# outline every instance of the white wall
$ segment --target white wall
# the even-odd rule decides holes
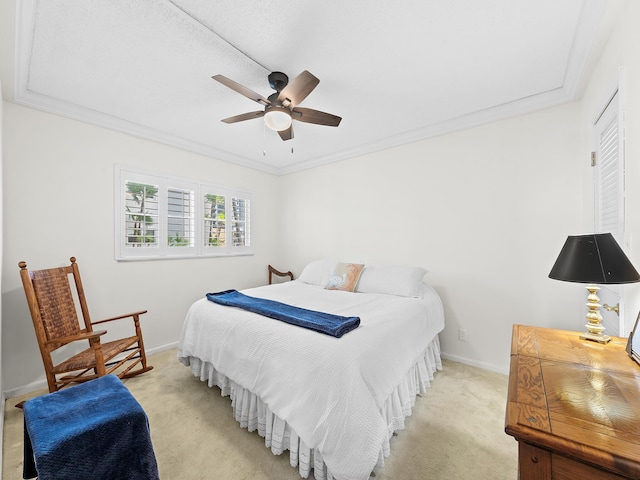
[[[326,256],[343,261],[416,264],[430,270],[425,279],[438,290],[445,304],[446,327],[441,339],[443,351],[452,358],[500,371],[507,371],[512,323],[579,329],[585,321],[580,312],[584,290],[546,278],[568,234],[583,230],[583,180],[579,155],[579,102],[411,144],[283,177],[285,224],[284,242],[288,267],[298,274],[308,261]],[[467,329],[469,341],[458,341],[458,328]]]
[[[228,288],[243,288],[267,283],[267,264],[278,262],[279,238],[277,211],[274,207],[280,204],[279,178],[260,172],[97,127],[5,102],[4,107],[4,266],[2,275],[3,309],[2,360],[4,389],[9,390],[43,379],[42,365],[19,276],[18,262],[24,260],[33,269],[68,264],[70,256],[77,256],[93,320],[139,309],[150,310],[142,319],[146,348],[151,351],[176,343],[188,305],[208,292]],[[248,190],[255,193],[255,256],[117,263],[114,259],[114,164],[121,164]]]
[[[310,259],[336,256],[339,260],[418,264],[430,270],[425,279],[439,291],[445,303],[446,327],[441,337],[444,354],[451,358],[504,372],[508,370],[511,324],[522,323],[583,331],[586,293],[581,285],[550,280],[546,277],[567,235],[593,231],[592,168],[588,165],[594,116],[617,77],[619,66],[624,66],[626,137],[626,217],[628,249],[632,262],[640,268],[640,77],[640,2],[628,2],[591,76],[581,101],[408,145],[284,177],[286,227],[284,239],[289,267],[298,273]],[[632,327],[640,306],[640,284],[625,287],[627,331]],[[467,329],[469,342],[458,341],[458,328]]]

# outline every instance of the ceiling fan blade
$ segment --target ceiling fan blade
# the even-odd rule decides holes
[[[287,130],[278,131],[278,133],[284,142],[293,138],[293,126],[290,126]]]
[[[300,74],[281,91],[278,96],[278,100],[286,107],[293,108],[304,100],[315,88],[319,83],[319,79],[309,72],[305,70]]]
[[[294,108],[292,112],[292,118],[298,121],[315,124],[336,127],[339,125],[342,118],[338,116],[331,114],[312,109],[299,107],[301,108]]]
[[[221,120],[223,122],[229,124],[262,117],[264,116],[264,111],[256,111],[254,112],[250,112],[226,118]]]
[[[217,81],[246,97],[256,102],[266,106],[271,104],[271,102],[257,93],[242,85],[222,75],[215,75],[211,77]]]

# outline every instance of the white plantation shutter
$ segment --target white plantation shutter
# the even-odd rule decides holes
[[[202,202],[203,206],[204,224],[203,247],[205,252],[209,251],[215,254],[249,254],[253,252],[253,248],[251,240],[251,229],[252,221],[251,214],[252,194],[244,192],[239,192],[220,187],[203,186]]]
[[[220,195],[213,193],[205,193],[203,198],[204,202],[204,234],[203,238],[205,247],[221,248],[226,246],[226,224],[225,199],[224,195]]]
[[[624,249],[624,154],[622,120],[619,97],[620,93],[616,91],[595,123],[594,128],[596,142],[595,149],[594,200],[594,231],[600,233],[611,233],[620,245]],[[602,286],[599,293],[601,305],[619,305],[620,311],[619,315],[612,312],[603,312],[603,325],[607,334],[617,336],[624,335],[624,320],[623,315],[624,309],[622,295],[623,289],[617,285]]]
[[[624,170],[622,166],[622,137],[620,133],[620,125],[618,111],[618,94],[616,93],[607,107],[596,123],[597,141],[595,183],[595,230],[600,233],[611,232],[618,242],[623,246],[624,224]]]
[[[193,247],[195,244],[195,212],[194,191],[175,188],[169,188],[167,191],[167,229],[168,233],[167,244],[171,247]]]
[[[251,246],[250,223],[251,214],[250,207],[250,200],[243,198],[236,198],[232,197],[232,220],[231,224],[233,245],[239,247],[247,247]]]
[[[157,234],[158,230],[159,213],[158,200],[158,186],[150,183],[142,183],[129,180],[125,181],[124,204],[124,242],[127,248],[141,248],[158,247],[158,238]]]
[[[205,185],[192,181],[116,166],[116,259],[123,260],[200,256],[241,255],[254,254],[251,240],[252,220],[251,216],[252,194],[222,187]]]

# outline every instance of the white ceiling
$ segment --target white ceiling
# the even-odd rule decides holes
[[[400,2],[373,0],[274,0],[270,1],[172,0],[26,0],[17,2],[15,99],[25,104],[273,173],[286,173],[568,101],[579,95],[593,50],[601,40],[606,0],[408,0]],[[215,74],[223,74],[265,97],[273,93],[266,80],[269,71],[284,71],[291,79],[306,69],[320,79],[320,84],[300,105],[342,116],[339,128],[294,122],[295,139],[284,142],[259,119],[228,125],[219,120],[262,107],[210,78]]]

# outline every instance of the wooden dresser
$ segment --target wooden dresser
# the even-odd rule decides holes
[[[519,442],[519,480],[586,480],[603,479],[610,480],[626,478],[640,479],[640,367],[625,353],[626,339],[615,337],[606,345],[579,339],[579,332],[515,325],[513,331],[505,431]]]

